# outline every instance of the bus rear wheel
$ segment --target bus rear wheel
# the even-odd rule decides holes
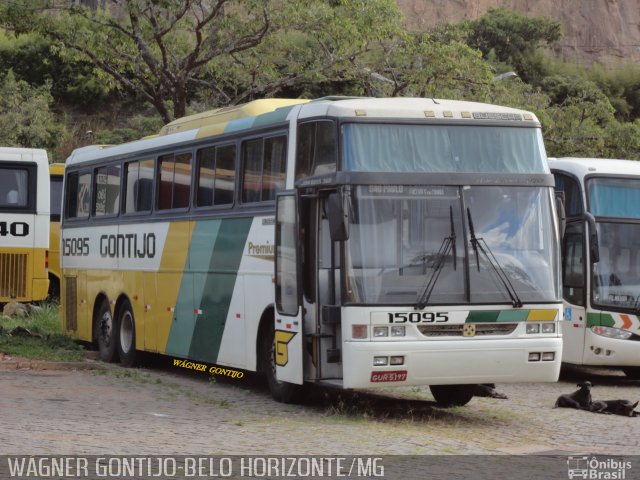
[[[473,397],[477,385],[473,384],[474,385],[434,385],[430,386],[431,393],[438,404],[446,407],[455,406],[462,406],[467,404]]]
[[[135,338],[135,321],[131,305],[129,301],[125,300],[119,309],[118,322],[117,321],[118,334],[117,349],[120,362],[123,366],[127,367],[134,366],[136,357]]]
[[[278,380],[276,376],[275,351],[275,330],[273,326],[272,319],[270,325],[264,330],[264,334],[261,339],[260,352],[260,359],[261,367],[266,377],[270,392],[274,400],[283,403],[296,403],[301,401],[304,392],[303,387],[304,386]]]
[[[99,307],[95,321],[95,329],[100,358],[103,362],[113,362],[116,358],[116,332],[113,315],[107,301],[103,300]]]

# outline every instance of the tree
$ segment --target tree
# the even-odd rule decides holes
[[[511,66],[526,81],[535,74],[535,67],[540,68],[541,64],[539,57],[535,55],[537,50],[543,47],[552,45],[562,37],[561,24],[552,18],[546,17],[529,17],[502,7],[489,9],[481,18],[466,23],[469,33],[467,39],[468,45],[481,51],[484,58],[492,58],[494,62],[500,62]]]
[[[56,124],[54,116],[49,107],[52,102],[49,85],[34,88],[24,81],[16,80],[14,73],[10,71],[0,80],[0,144],[8,146],[53,149],[58,145],[64,132],[61,126]]]
[[[197,90],[208,89],[219,104],[231,104],[270,94],[297,84],[325,78],[352,78],[357,58],[368,50],[371,41],[385,39],[401,28],[399,10],[392,0],[113,0],[108,9],[90,9],[70,0],[11,0],[0,5],[0,22],[15,32],[37,32],[56,42],[58,54],[89,60],[116,86],[135,93],[153,105],[166,122],[184,115],[190,100]]]

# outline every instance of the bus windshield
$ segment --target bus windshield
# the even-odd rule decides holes
[[[593,295],[593,303],[603,307],[612,307],[638,310],[640,306],[640,224],[598,221],[597,225],[599,248],[599,262],[594,264]]]
[[[424,300],[426,304],[515,303],[513,296],[523,302],[559,301],[560,295],[556,229],[554,225],[550,189],[545,187],[489,186],[430,186],[368,185],[355,187],[350,198],[349,237],[346,243],[346,295],[350,303],[419,305]],[[470,234],[470,219],[481,251],[474,247]]]
[[[600,258],[599,262],[594,264],[593,295],[593,303],[605,308],[618,308],[638,310],[640,306],[640,252],[640,224],[628,222],[640,219],[640,178],[629,177],[623,178],[610,178],[596,177],[588,179],[586,183],[589,207],[592,214],[598,219],[597,226]],[[617,219],[614,221],[607,221],[607,219]]]
[[[610,217],[640,219],[640,178],[596,178],[587,179],[587,188],[590,212],[596,217]]]
[[[493,126],[474,126],[421,124],[364,124],[350,123],[342,126],[343,142],[343,170],[378,172],[424,172],[428,173],[447,172],[549,174],[540,130],[536,128]]]

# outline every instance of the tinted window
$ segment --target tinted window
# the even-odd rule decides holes
[[[61,212],[61,202],[62,194],[63,176],[50,176],[50,211],[51,219],[55,221],[59,220]]]
[[[243,169],[242,202],[247,203],[275,200],[276,190],[284,188],[286,171],[286,136],[279,136],[262,139],[257,139],[244,142],[242,147],[243,157]]]
[[[582,199],[579,185],[577,181],[569,176],[558,173],[554,173],[556,191],[564,192],[565,210],[567,216],[581,216],[583,213]]]
[[[29,198],[29,171],[25,168],[0,168],[0,207],[27,207]]]
[[[312,122],[301,124],[298,128],[298,138],[296,162],[296,179],[311,175],[335,172],[336,168],[336,129],[334,123],[329,121],[322,121],[320,122]]]
[[[235,166],[236,148],[234,144],[228,146],[204,148],[198,152],[198,182],[196,204],[198,206],[228,205],[233,203],[233,197],[235,178]]]
[[[178,155],[171,154],[160,157],[159,162],[159,172],[158,209],[162,210],[167,209],[185,208],[189,206],[191,178],[191,160],[192,158],[190,153],[176,154]]]
[[[95,195],[94,216],[104,216],[117,215],[119,212],[119,200],[121,167],[117,165],[100,167],[95,170],[94,185]]]
[[[90,209],[91,191],[91,173],[72,173],[67,177],[66,200],[67,198],[66,213],[67,218],[88,218]]]
[[[125,172],[124,174],[126,183],[125,190],[125,203],[124,205],[125,213],[146,212],[151,211],[153,186],[154,161],[150,159],[131,162],[125,164]]]

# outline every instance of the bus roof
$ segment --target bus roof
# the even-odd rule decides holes
[[[293,116],[301,119],[325,116],[338,118],[403,119],[440,119],[444,121],[464,120],[481,122],[498,121],[516,124],[525,122],[539,125],[537,118],[532,113],[512,108],[482,103],[435,99],[395,97],[391,98],[343,97],[327,97],[314,100],[292,99],[266,99],[253,101],[243,105],[218,109],[178,119],[168,124],[160,130],[159,134],[117,146],[94,145],[74,150],[66,162],[67,166],[107,157],[113,157],[151,150],[226,133],[235,132],[285,122]]]
[[[10,147],[0,147],[0,161],[20,161],[27,162],[48,163],[46,150],[41,149]]]
[[[640,176],[640,161],[616,159],[590,158],[563,157],[561,158],[549,158],[549,168],[557,170],[562,170],[572,174],[583,179],[586,175],[599,174],[611,174],[615,175]]]

